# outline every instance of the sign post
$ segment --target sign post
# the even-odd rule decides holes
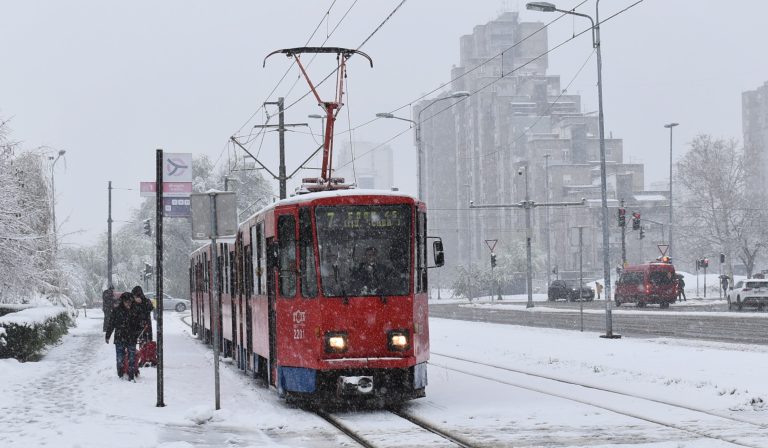
[[[231,237],[236,235],[237,231],[236,202],[235,193],[210,190],[209,192],[191,195],[192,239],[211,239],[211,257],[212,265],[211,284],[212,298],[212,322],[214,361],[214,371],[215,409],[220,410],[219,352],[219,334],[220,302],[221,298],[217,282],[219,269],[216,238],[221,237]]]

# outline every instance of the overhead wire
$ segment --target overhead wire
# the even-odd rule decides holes
[[[501,77],[497,78],[485,85],[470,93],[468,97],[461,98],[454,102],[438,110],[421,121],[422,123],[432,119],[441,114],[451,109],[456,104],[465,101],[470,97],[494,85],[502,79],[516,72],[537,60],[556,50],[580,36],[592,30],[590,27],[574,35],[523,64],[505,73],[502,72]],[[420,101],[433,93],[489,63],[549,26],[550,25],[568,14],[564,13],[499,53],[479,63],[471,69],[454,78],[411,102],[405,104],[391,111],[393,113],[411,105],[414,102]],[[644,1],[645,0],[639,0],[601,21],[595,26],[599,26]],[[395,135],[384,142],[359,155],[361,157],[384,146],[391,141],[408,131],[406,130]],[[349,132],[370,124],[382,118],[376,117],[354,127],[344,131],[340,131],[340,133]],[[584,0],[573,8],[572,11],[584,4],[587,0]]]

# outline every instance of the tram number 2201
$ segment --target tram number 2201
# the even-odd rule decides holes
[[[304,339],[304,328],[295,328],[293,329],[294,339]]]

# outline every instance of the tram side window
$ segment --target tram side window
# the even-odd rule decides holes
[[[248,296],[252,295],[254,291],[254,282],[252,260],[252,244],[245,246],[244,253],[244,265],[242,271],[245,276],[245,288],[244,294]]]
[[[304,207],[300,209],[299,215],[300,258],[301,286],[302,296],[307,298],[316,297],[318,292],[317,285],[317,279],[311,217],[309,208]]]
[[[210,280],[209,273],[210,275],[209,267],[209,263],[207,253],[203,253],[203,283],[204,281],[203,288],[204,292],[210,293]]]
[[[285,297],[294,297],[296,293],[296,250],[295,221],[293,216],[287,215],[283,215],[278,217],[278,244],[279,252],[278,256],[279,276],[279,284],[281,295]]]

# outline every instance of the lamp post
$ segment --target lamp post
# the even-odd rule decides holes
[[[57,250],[57,229],[55,213],[55,190],[54,173],[55,165],[59,158],[67,152],[64,150],[59,150],[57,156],[54,158],[53,156],[49,156],[49,160],[53,160],[51,167],[51,187],[52,197],[51,201],[52,209],[53,234],[54,244],[54,254]]]
[[[671,257],[672,255],[672,231],[673,213],[672,200],[673,168],[673,149],[672,144],[673,128],[679,125],[679,123],[672,122],[664,125],[664,127],[669,129],[670,147],[669,179],[669,213],[668,236],[668,242],[667,255]]]
[[[602,68],[600,31],[599,24],[599,0],[596,0],[595,13],[595,19],[588,15],[570,11],[558,9],[554,4],[546,2],[531,2],[526,4],[526,9],[544,12],[559,12],[565,14],[583,17],[589,20],[591,24],[593,47],[596,51],[597,69],[598,104],[598,116],[601,176],[602,239],[603,249],[603,263],[606,298],[605,304],[606,314],[606,334],[600,337],[614,338],[612,327],[611,306],[610,302],[611,292],[609,246],[609,228],[608,223],[609,219],[607,201],[606,159],[603,104],[601,66]]]
[[[471,94],[467,91],[457,91],[448,96],[437,98],[427,104],[418,112],[416,121],[396,116],[391,113],[377,113],[375,117],[382,118],[391,118],[409,122],[415,125],[415,136],[417,147],[417,195],[420,200],[424,200],[423,175],[424,156],[423,151],[423,147],[421,133],[421,114],[428,108],[434,104],[441,101],[451,99],[468,97]]]
[[[309,117],[307,118],[320,119],[321,121],[321,133],[322,139],[324,142],[325,136],[325,118],[327,118],[323,115],[317,114],[311,114],[307,116]]]

